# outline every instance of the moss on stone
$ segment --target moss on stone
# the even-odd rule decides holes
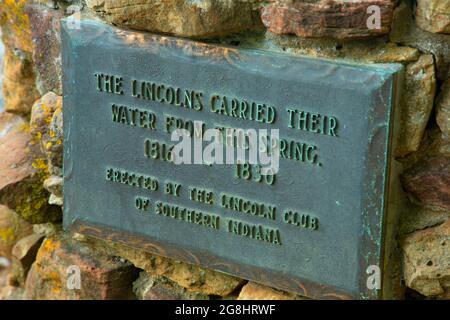
[[[48,205],[49,192],[44,189],[43,182],[49,177],[48,168],[44,159],[38,158],[33,163],[33,167],[37,170],[28,180],[24,185],[20,193],[15,195],[15,201],[17,204],[14,210],[25,219],[31,223],[36,224],[48,222],[57,222],[61,221],[61,210],[56,206]]]
[[[0,240],[4,242],[11,242],[15,241],[14,227],[8,227],[6,228],[0,229]]]

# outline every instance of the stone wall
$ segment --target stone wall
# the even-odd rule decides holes
[[[200,0],[73,0],[57,1],[35,0],[0,0],[0,21],[5,49],[3,89],[4,109],[0,116],[0,299],[305,299],[298,296],[214,271],[115,244],[109,243],[62,231],[61,224],[63,200],[62,180],[62,101],[59,23],[62,17],[98,19],[117,26],[243,47],[264,49],[294,54],[371,63],[396,62],[405,65],[405,77],[400,116],[402,125],[396,155],[405,169],[400,178],[407,204],[402,210],[399,232],[393,240],[398,250],[402,286],[398,290],[408,299],[450,299],[450,0],[356,0],[352,1],[336,0],[297,1],[293,0]],[[367,28],[367,8],[370,4],[380,6],[380,28]],[[81,289],[68,288],[68,271],[72,265],[78,265],[82,273]]]

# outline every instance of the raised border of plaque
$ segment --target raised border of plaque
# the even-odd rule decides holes
[[[393,155],[397,126],[395,121],[402,70],[401,64],[366,65],[296,56],[279,53],[224,46],[120,29],[96,21],[84,20],[75,29],[66,21],[62,22],[63,99],[64,111],[64,227],[80,233],[133,247],[140,248],[153,253],[220,271],[309,297],[321,299],[377,299],[385,296],[382,289],[367,288],[367,271],[369,266],[376,266],[384,270],[391,252],[391,225],[395,224],[395,214],[390,212],[391,190],[396,182]],[[355,277],[349,285],[335,285],[325,281],[294,275],[279,269],[275,271],[273,258],[268,255],[253,265],[223,253],[220,247],[208,250],[201,249],[194,244],[186,245],[177,240],[173,242],[161,239],[158,233],[146,234],[138,225],[141,220],[123,200],[119,186],[105,188],[91,168],[115,158],[115,163],[130,164],[130,170],[135,170],[132,163],[143,153],[137,149],[135,155],[131,155],[126,145],[122,151],[119,145],[134,144],[133,140],[146,136],[145,131],[124,131],[122,138],[111,133],[110,119],[102,116],[107,112],[100,111],[114,101],[95,92],[95,73],[100,72],[123,75],[123,81],[127,82],[133,77],[144,77],[146,69],[151,70],[147,75],[148,80],[162,82],[192,79],[192,83],[203,84],[202,88],[192,88],[191,83],[183,83],[189,88],[211,92],[211,86],[220,84],[215,78],[222,74],[242,75],[243,80],[249,75],[262,77],[261,87],[272,78],[278,91],[290,95],[281,84],[295,83],[299,78],[325,96],[329,90],[348,90],[343,97],[351,97],[353,91],[356,103],[360,94],[370,98],[370,105],[362,105],[364,118],[351,118],[355,127],[363,122],[367,136],[362,136],[361,146],[366,149],[354,162],[362,180],[355,190],[361,191],[353,196],[361,207],[360,226],[351,230],[357,233],[357,265],[352,265],[343,257],[336,266],[336,278],[348,268],[354,271],[349,275]],[[137,106],[158,111],[157,118],[165,112],[176,115],[178,111],[151,103]],[[159,166],[149,161],[148,171],[143,174],[158,175]],[[344,218],[342,225],[334,224],[341,236],[348,232]],[[286,194],[286,201],[293,204],[296,191],[291,188]],[[336,154],[347,159],[335,160],[353,163],[351,154],[341,154],[336,148]],[[320,94],[307,102],[307,110],[314,111],[314,99],[321,101]],[[259,93],[255,83],[241,83],[251,92]],[[198,233],[205,232],[205,242],[212,242],[215,238],[199,227]],[[161,218],[157,225],[158,230],[163,230],[169,219]],[[335,182],[329,189],[347,185],[348,181]],[[174,180],[184,174],[178,169],[172,171]],[[234,89],[215,87],[215,93],[221,90],[231,94]],[[173,74],[173,65],[178,65],[183,75]],[[286,250],[286,263],[291,271],[289,250]],[[337,116],[351,117],[340,109]],[[347,130],[351,124],[343,121],[343,130]],[[294,250],[296,245],[293,241],[288,249]],[[322,252],[322,261],[326,262],[327,256]],[[257,246],[257,251],[264,255],[264,251]],[[134,222],[137,232],[131,230]],[[263,259],[268,260],[266,268]],[[117,99],[125,99],[118,94]],[[191,236],[185,233],[186,240]],[[187,69],[191,74],[185,75]]]

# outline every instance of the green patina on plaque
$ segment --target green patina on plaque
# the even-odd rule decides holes
[[[382,290],[368,284],[368,277],[383,267],[391,173],[395,110],[398,82],[402,67],[398,65],[361,65],[219,46],[119,29],[92,21],[82,21],[79,29],[63,23],[62,32],[64,79],[64,225],[79,232],[141,248],[155,253],[218,270],[314,298],[380,298]],[[279,171],[275,174],[263,174],[259,165],[246,163],[221,165],[215,164],[175,165],[171,152],[176,142],[171,141],[171,134],[177,127],[195,133],[198,122],[202,130],[216,128],[223,132],[230,128],[279,130]]]

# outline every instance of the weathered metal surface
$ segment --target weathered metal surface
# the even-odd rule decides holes
[[[123,30],[90,21],[83,21],[77,30],[64,23],[62,31],[64,79],[64,225],[83,233],[141,248],[166,256],[201,265],[314,298],[379,298],[380,290],[367,288],[368,266],[383,266],[383,225],[386,217],[397,76],[402,68],[396,65],[365,66],[225,47]],[[203,121],[207,127],[259,128],[278,129],[285,146],[274,184],[236,178],[236,165],[176,165],[164,160],[164,153],[154,160],[150,154],[148,140],[171,145],[169,132],[164,131],[171,116],[182,120]],[[252,120],[250,114],[229,111],[229,115],[212,112],[211,96],[265,104],[265,117],[259,116],[260,122]],[[289,144],[315,146],[311,152],[317,157],[295,158],[285,147]],[[194,92],[192,98],[203,106],[187,108],[170,96],[178,91]],[[154,83],[160,92],[144,100],[135,89],[144,82]],[[300,116],[310,118],[317,113],[328,127],[320,130],[313,126],[304,126]],[[193,188],[211,193],[194,201],[189,198]],[[236,203],[247,203],[239,210],[223,206],[233,196]],[[180,192],[168,192],[167,185],[180,185]],[[267,106],[272,106],[277,116],[270,120]],[[258,206],[260,215],[250,207]]]

